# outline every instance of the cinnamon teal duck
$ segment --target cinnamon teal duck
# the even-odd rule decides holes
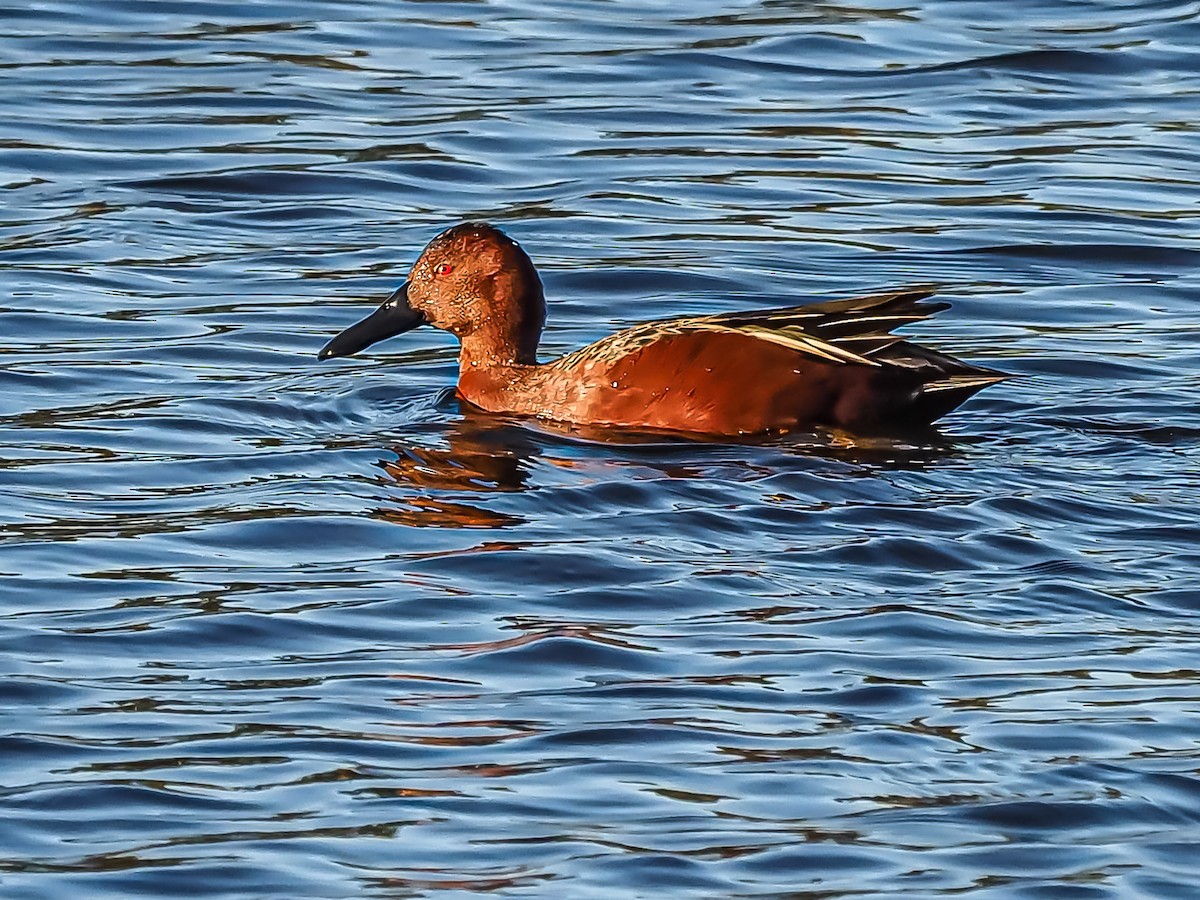
[[[547,363],[538,363],[536,353],[546,314],[542,285],[534,265],[519,244],[488,223],[468,222],[443,231],[421,252],[406,281],[371,314],[333,338],[317,355],[321,360],[352,355],[377,342],[426,324],[454,333],[461,343],[458,396],[481,409],[571,423],[728,435],[788,430],[819,425],[858,431],[925,426],[959,406],[979,390],[1011,377],[911,343],[891,331],[950,307],[947,302],[929,301],[932,291],[915,289],[801,306],[667,319],[636,325]]]

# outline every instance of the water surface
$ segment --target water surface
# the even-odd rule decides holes
[[[0,894],[7,898],[470,896],[1193,898],[1200,829],[1200,612],[1198,264],[1200,3],[1160,2],[727,3],[439,2],[187,3],[13,3],[0,11],[5,118],[0,126],[0,805]],[[489,218],[521,241],[541,268],[551,306],[546,356],[647,318],[813,300],[916,283],[939,283],[955,309],[918,328],[922,340],[1024,377],[981,393],[931,436],[855,442],[820,434],[738,443],[596,436],[473,413],[454,400],[455,344],[426,328],[347,361],[315,363],[319,346],[389,292],[432,235],[461,218]]]

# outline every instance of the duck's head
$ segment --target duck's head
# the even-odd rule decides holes
[[[473,362],[532,364],[546,314],[541,282],[535,268],[523,249],[500,230],[483,222],[467,222],[445,230],[427,245],[409,272],[408,279],[370,315],[333,338],[318,354],[319,360],[352,355],[377,342],[427,324],[457,335]]]

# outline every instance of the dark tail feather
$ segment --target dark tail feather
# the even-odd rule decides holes
[[[914,417],[926,422],[933,422],[956,408],[985,387],[1007,380],[1013,376],[985,369],[977,369],[972,374],[953,374],[941,380],[929,382],[923,385],[912,407]]]
[[[930,423],[952,411],[982,389],[1015,376],[999,371],[971,364],[950,355],[904,341],[884,348],[875,358],[910,373],[919,384],[917,396],[912,400],[907,413],[915,421]]]

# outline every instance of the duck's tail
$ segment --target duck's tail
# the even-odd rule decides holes
[[[881,356],[889,363],[908,369],[919,377],[920,385],[911,407],[912,419],[929,423],[949,413],[982,389],[1014,377],[1010,374],[967,363],[955,357],[904,341],[886,349]]]
[[[1010,379],[1015,376],[996,372],[986,374],[968,375],[951,375],[941,380],[924,383],[914,403],[914,412],[917,418],[930,423],[949,413],[985,387]]]

